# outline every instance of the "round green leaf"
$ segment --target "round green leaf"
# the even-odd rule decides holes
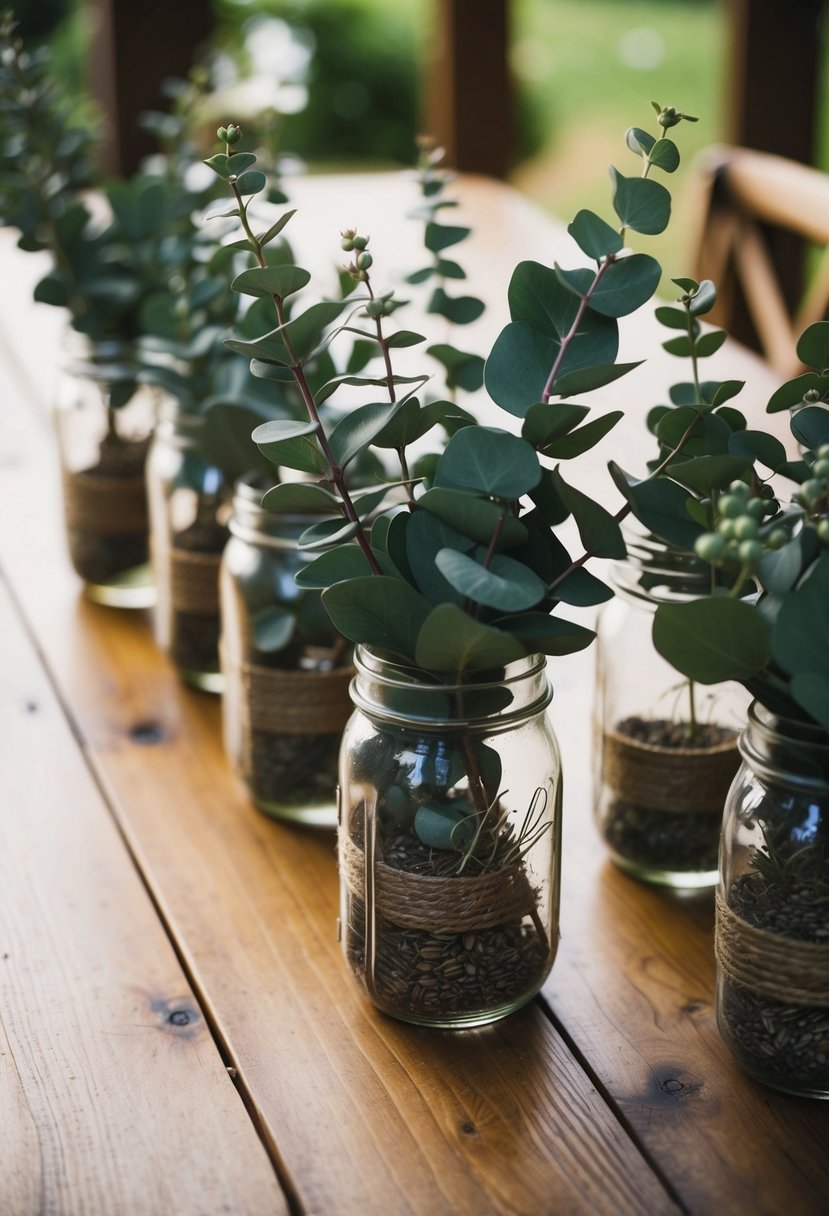
[[[585,254],[597,261],[610,254],[616,253],[624,247],[620,234],[600,217],[591,211],[582,208],[576,215],[568,227],[568,232],[574,239]]]
[[[425,621],[417,640],[416,659],[419,666],[434,671],[484,670],[505,665],[524,656],[525,648],[515,637],[473,619],[458,606],[453,604],[442,604],[435,607]]]
[[[807,366],[823,371],[829,370],[829,321],[820,321],[808,327],[801,336],[797,344],[796,352],[799,359]]]
[[[479,426],[468,426],[458,431],[451,437],[437,465],[435,484],[446,488],[476,491],[499,499],[516,500],[536,486],[541,478],[541,469],[535,449],[524,440],[499,429]]]
[[[770,657],[770,641],[768,629],[758,612],[747,603],[724,596],[712,596],[677,604],[659,604],[654,618],[653,639],[656,650],[684,676],[703,684],[713,684],[732,679],[741,680],[749,678],[766,664]]]
[[[321,593],[323,602],[335,626],[343,636],[356,643],[362,643],[388,650],[414,661],[417,637],[431,609],[429,603],[407,583],[395,578],[384,576],[369,576],[337,583]]]
[[[646,235],[656,235],[664,231],[669,222],[671,210],[671,200],[669,192],[659,183],[643,177],[626,178],[611,165],[610,173],[613,184],[613,207],[623,226]]]
[[[456,591],[482,605],[504,611],[522,611],[539,603],[545,597],[545,586],[533,571],[521,563],[498,553],[492,559],[488,569],[469,555],[449,548],[439,551],[435,560],[439,570]]]

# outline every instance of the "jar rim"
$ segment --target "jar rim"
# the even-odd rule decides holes
[[[829,791],[829,731],[820,725],[788,718],[774,714],[756,699],[749,707],[747,724],[738,743],[740,752],[746,764],[766,780],[821,791]]]
[[[415,725],[439,730],[472,728],[477,724],[484,724],[488,730],[505,728],[541,713],[552,701],[553,689],[546,675],[546,655],[535,653],[504,666],[473,674],[471,680],[451,683],[440,679],[441,673],[427,671],[398,659],[385,659],[368,645],[357,644],[354,655],[355,677],[350,691],[355,706],[369,717],[406,726]],[[447,712],[454,699],[460,711],[454,715]],[[500,691],[509,695],[506,704],[497,696]],[[517,693],[523,683],[526,693],[523,698]],[[384,692],[382,699],[377,696],[379,688]]]

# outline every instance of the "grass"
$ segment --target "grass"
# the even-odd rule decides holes
[[[637,163],[624,146],[624,130],[631,124],[656,132],[651,99],[700,115],[698,124],[683,124],[671,132],[682,151],[682,164],[668,183],[675,199],[674,217],[668,232],[657,238],[643,238],[640,246],[658,258],[665,268],[662,291],[670,293],[669,277],[689,273],[690,215],[686,187],[692,157],[704,147],[722,138],[722,93],[724,14],[712,0],[691,3],[686,0],[515,0],[512,63],[530,111],[530,122],[542,136],[536,151],[516,167],[511,178],[517,186],[559,217],[570,217],[581,207],[590,207],[612,222],[607,164],[612,161],[623,173],[635,173]]]

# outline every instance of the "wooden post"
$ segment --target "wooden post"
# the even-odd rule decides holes
[[[142,157],[153,149],[153,141],[138,129],[138,118],[144,110],[164,108],[161,90],[162,81],[170,77],[184,77],[190,69],[196,50],[210,33],[212,18],[210,0],[176,0],[163,6],[157,3],[116,0],[85,0],[90,19],[89,88],[105,115],[105,137],[100,153],[103,169],[110,174],[129,174],[136,169]]]
[[[460,170],[504,177],[509,165],[511,146],[511,92],[507,61],[509,0],[437,0],[435,8],[434,58],[428,73],[430,82],[425,116],[428,131],[447,149],[447,162]]]
[[[825,0],[726,0],[729,28],[729,53],[727,59],[727,139],[737,145],[773,153],[808,164],[815,162],[818,100],[821,95],[821,21],[827,6]],[[806,249],[803,240],[787,231],[767,230],[767,239],[772,262],[787,304],[793,310],[803,291]],[[729,332],[752,345],[755,337],[744,303],[737,295],[728,325]]]

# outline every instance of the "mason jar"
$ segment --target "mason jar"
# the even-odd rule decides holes
[[[597,826],[615,864],[642,880],[678,888],[712,887],[717,882],[719,841],[725,797],[739,765],[737,737],[744,724],[749,697],[738,684],[703,686],[684,679],[656,652],[652,640],[653,617],[658,604],[686,602],[710,591],[710,569],[693,556],[646,535],[627,534],[628,558],[611,567],[610,580],[616,594],[601,610],[597,624],[596,687],[594,702],[594,808]]]
[[[720,1032],[739,1064],[756,1079],[777,1089],[803,1096],[829,1098],[829,731],[822,727],[780,719],[755,702],[739,745],[743,763],[726,802],[721,857],[721,878],[716,897],[717,1017]]]
[[[207,460],[203,450],[204,420],[200,415],[178,410],[175,400],[165,400],[148,459],[147,479],[151,532],[151,557],[157,592],[155,629],[157,644],[169,654],[185,684],[218,694],[222,686],[218,648],[220,627],[219,574],[221,554],[228,537],[231,492],[220,469]]]
[[[352,697],[355,706],[341,748],[339,852],[341,901],[340,933],[345,956],[356,979],[379,1009],[404,1021],[435,1027],[471,1027],[495,1021],[524,1005],[540,989],[552,966],[558,941],[561,810],[560,758],[547,710],[552,698],[544,656],[536,655],[458,683],[389,661],[365,647],[357,647]]]
[[[223,730],[226,749],[257,807],[273,817],[311,825],[335,827],[339,748],[342,733],[351,712],[349,685],[353,672],[349,645],[334,629],[322,605],[319,591],[298,589],[293,578],[311,558],[298,549],[298,537],[317,517],[279,514],[261,509],[260,503],[266,485],[251,474],[236,483],[229,528],[231,537],[224,551],[220,575],[222,629],[220,650],[223,679]]]
[[[130,344],[115,341],[93,342],[71,330],[66,343],[54,411],[61,471],[64,515],[69,554],[73,566],[85,584],[86,595],[100,603],[127,608],[142,608],[153,604],[155,596],[148,561],[148,520],[144,472],[155,416],[155,389],[136,383],[137,369]]]

